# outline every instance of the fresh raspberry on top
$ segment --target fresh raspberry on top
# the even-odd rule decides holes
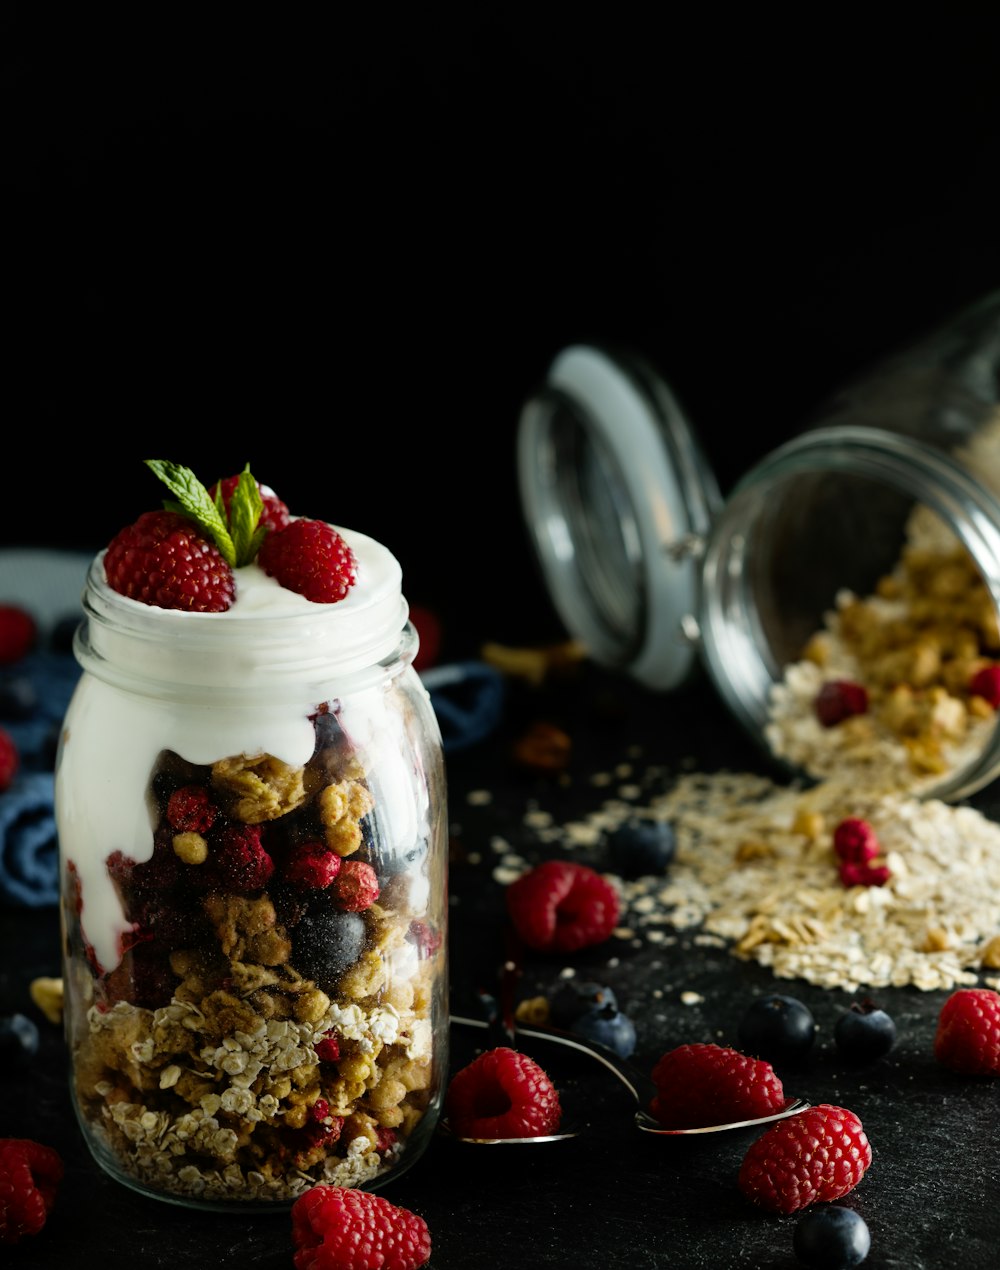
[[[559,1129],[562,1111],[558,1093],[545,1071],[527,1055],[508,1047],[498,1047],[483,1053],[455,1074],[448,1087],[446,1098],[446,1112],[452,1132],[460,1137],[493,1139],[537,1137],[554,1133]]]
[[[849,1110],[829,1104],[820,1104],[770,1126],[748,1149],[738,1175],[738,1187],[747,1199],[765,1211],[790,1214],[818,1202],[832,1203],[851,1192],[862,1179],[872,1161],[872,1148],[859,1117]]]
[[[984,988],[967,988],[957,990],[948,997],[939,1014],[934,1043],[934,1055],[942,1065],[961,1075],[986,1076],[1000,1075],[1000,994],[993,990]]]
[[[680,1046],[663,1054],[653,1069],[652,1078],[658,1091],[650,1106],[651,1114],[666,1128],[698,1128],[767,1116],[781,1110],[785,1102],[782,1082],[768,1062],[713,1043],[693,1043]]]
[[[37,641],[38,632],[35,620],[28,612],[18,605],[0,605],[0,664],[10,664],[18,661],[29,653]]]
[[[56,1150],[29,1139],[0,1138],[0,1244],[11,1245],[18,1243],[23,1237],[39,1234],[55,1201],[58,1188],[64,1173],[63,1161]]]
[[[163,510],[144,513],[132,524],[122,529],[107,548],[104,563],[106,579],[113,590],[145,604],[194,612],[225,612],[235,599],[235,584],[232,571],[215,545],[201,533],[193,521],[177,513]]]
[[[506,892],[507,909],[517,933],[526,945],[536,951],[570,953],[601,943],[610,937],[618,921],[621,906],[617,892],[608,880],[588,866],[566,860],[549,860],[531,869],[508,886]]]
[[[291,519],[289,509],[270,487],[257,483],[263,506],[260,515],[259,523],[271,529],[280,529],[285,527]],[[220,487],[227,517],[230,513],[233,495],[240,481],[240,473],[226,478],[210,487],[209,494],[214,500]]]
[[[417,1270],[430,1260],[431,1238],[426,1222],[417,1213],[393,1204],[384,1197],[364,1191],[320,1184],[313,1187],[296,1200],[291,1208],[294,1270]]]
[[[323,521],[302,518],[291,521],[285,528],[267,534],[259,549],[257,559],[262,569],[282,586],[318,603],[333,603],[344,599],[357,579],[357,562],[352,550],[335,528]]]
[[[814,703],[817,716],[822,726],[833,727],[852,716],[866,713],[869,705],[867,689],[862,685],[848,680],[829,680],[821,686]]]
[[[0,726],[0,792],[4,791],[11,785],[20,765],[19,751],[13,738],[7,730]]]

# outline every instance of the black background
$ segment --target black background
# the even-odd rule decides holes
[[[160,456],[191,465],[207,483],[247,463],[297,511],[373,533],[400,557],[408,599],[443,613],[451,653],[475,639],[555,635],[521,522],[513,440],[520,405],[566,342],[591,338],[627,344],[652,357],[684,403],[724,489],[848,376],[997,285],[1000,15],[989,5],[886,14],[851,5],[794,12],[663,6],[655,18],[638,12],[483,5],[446,12],[345,8],[321,19],[315,6],[9,6],[0,11],[0,188],[7,226],[3,256],[5,489],[0,543],[98,548],[163,494],[140,460]]]

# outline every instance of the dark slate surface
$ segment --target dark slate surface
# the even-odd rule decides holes
[[[422,1159],[383,1193],[424,1216],[432,1231],[435,1270],[504,1266],[636,1270],[763,1267],[792,1270],[794,1217],[767,1216],[750,1208],[736,1189],[737,1170],[754,1131],[694,1139],[649,1139],[632,1128],[630,1096],[604,1070],[539,1042],[524,1045],[546,1066],[563,1093],[567,1119],[590,1125],[578,1139],[549,1147],[475,1148],[436,1138]],[[937,1014],[948,993],[900,989],[876,994],[898,1023],[899,1040],[889,1057],[859,1069],[845,1065],[833,1046],[833,1021],[852,998],[795,981],[776,981],[769,972],[683,938],[672,948],[634,948],[627,943],[590,950],[571,959],[578,971],[613,986],[624,1009],[664,987],[662,1021],[637,1013],[638,1063],[648,1068],[665,1048],[694,1039],[737,1044],[736,1024],[754,994],[782,990],[808,1003],[819,1025],[816,1045],[803,1066],[778,1069],[789,1093],[850,1107],[862,1118],[874,1147],[874,1165],[847,1203],[862,1213],[872,1230],[871,1270],[927,1270],[960,1260],[966,1270],[993,1270],[1000,1241],[999,1081],[956,1078],[937,1066],[931,1050]],[[452,835],[452,1000],[454,1012],[474,1010],[477,988],[491,985],[504,941],[502,891],[491,875],[490,837],[498,833],[517,847],[528,845],[521,816],[533,798],[566,820],[596,805],[600,796],[586,777],[623,759],[636,744],[657,764],[695,753],[704,765],[749,765],[758,759],[705,684],[659,699],[589,669],[578,679],[537,690],[515,687],[502,727],[486,743],[449,758]],[[206,1214],[141,1197],[104,1176],[88,1154],[70,1109],[61,1036],[30,1003],[27,986],[35,976],[58,974],[57,912],[8,908],[0,920],[0,1010],[23,1009],[40,1023],[43,1041],[39,1059],[27,1074],[5,1075],[0,1134],[35,1138],[60,1150],[68,1172],[44,1232],[9,1251],[3,1262],[21,1269],[70,1265],[80,1270],[122,1264],[150,1267],[289,1267],[292,1253],[288,1213],[258,1216]],[[517,769],[510,761],[510,741],[535,717],[566,725],[576,742],[568,781]],[[567,961],[533,957],[525,967],[523,993],[550,982]],[[454,1029],[452,1067],[471,1059],[482,1034]],[[467,805],[467,791],[489,788],[495,797],[489,807]],[[705,997],[696,1007],[671,1004],[687,988]]]

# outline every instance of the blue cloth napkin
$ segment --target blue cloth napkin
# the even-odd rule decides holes
[[[57,904],[59,892],[58,849],[54,809],[54,778],[51,772],[28,772],[16,777],[12,784],[0,797],[0,900],[35,907]]]

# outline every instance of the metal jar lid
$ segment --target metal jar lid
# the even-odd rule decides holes
[[[525,519],[555,608],[571,636],[582,642],[597,663],[626,671],[649,688],[668,689],[686,679],[698,658],[696,616],[699,605],[701,548],[723,504],[718,484],[675,397],[659,376],[637,357],[591,344],[567,347],[552,361],[542,387],[523,404],[517,439],[518,475]]]

